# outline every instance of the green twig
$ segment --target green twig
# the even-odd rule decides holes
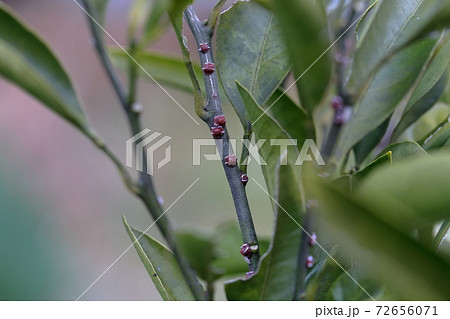
[[[132,109],[131,110],[133,111],[133,104],[136,100],[137,86],[138,67],[136,63],[133,62],[135,61],[130,61],[128,68],[128,88],[127,107]],[[136,59],[136,53],[138,50],[136,44],[134,40],[131,40],[129,44],[129,53],[132,57]]]
[[[228,131],[225,126],[225,133],[221,139],[216,139],[216,144],[222,159],[222,163],[231,191],[238,218],[244,243],[258,247],[258,241],[249,206],[244,186],[241,182],[241,172],[238,166],[230,167],[224,164],[226,155],[234,154],[230,143]],[[204,75],[204,80],[206,92],[207,102],[205,109],[206,113],[202,119],[205,121],[209,128],[214,126],[214,116],[223,114],[219,93],[219,87],[217,75],[215,71],[212,75]],[[206,43],[210,48],[212,41],[212,29],[199,20],[191,5],[188,6],[184,14],[188,24],[195,38],[198,48],[202,43]],[[256,271],[259,259],[259,249],[256,249],[250,258],[249,271]],[[214,63],[214,58],[211,50],[205,53],[199,53],[201,64],[210,63]]]
[[[184,38],[182,32],[182,23],[180,26],[179,21],[175,20],[179,17],[169,15],[170,19],[176,34],[182,53],[182,57],[190,78],[191,80],[194,91],[194,95],[195,109],[197,116],[204,120],[207,116],[206,112],[203,106],[203,98],[201,89],[190,57],[190,53],[184,41]]]

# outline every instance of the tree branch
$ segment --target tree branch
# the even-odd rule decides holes
[[[241,181],[241,177],[242,173],[238,166],[228,167],[225,163],[225,157],[229,155],[235,155],[230,143],[228,131],[225,126],[223,138],[215,139],[221,158],[226,177],[230,187],[239,222],[244,243],[257,247],[250,258],[249,271],[255,271],[257,267],[259,259],[259,252],[258,241],[249,206],[244,186]],[[203,74],[206,92],[207,102],[205,109],[206,113],[202,118],[208,126],[210,128],[214,126],[214,116],[223,115],[219,92],[219,86],[216,71],[211,74]],[[211,49],[212,37],[212,29],[199,20],[191,5],[184,12],[185,17],[197,43],[197,47],[200,48],[201,44],[205,44]],[[199,52],[201,65],[214,62],[212,51],[210,49],[203,53]]]

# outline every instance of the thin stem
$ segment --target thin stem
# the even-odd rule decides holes
[[[214,299],[214,293],[215,289],[214,285],[214,281],[208,281],[207,283],[207,287],[208,299],[209,301],[213,301]]]
[[[137,86],[137,75],[138,67],[136,63],[132,62],[130,62],[128,68],[128,89],[127,106],[132,108],[133,104],[136,100]],[[131,40],[129,44],[129,51],[130,55],[136,58],[135,56],[138,49],[134,40]]]
[[[249,271],[256,271],[259,259],[259,252],[258,241],[249,206],[244,186],[240,181],[242,173],[238,166],[230,167],[224,164],[225,157],[234,153],[230,143],[228,131],[225,126],[225,133],[221,139],[216,139],[216,145],[220,153],[225,174],[230,187],[244,243],[258,247],[254,252],[250,258]],[[219,93],[219,87],[216,72],[210,75],[204,75],[204,80],[206,92],[207,102],[205,109],[206,113],[203,119],[210,129],[214,124],[214,116],[223,114]],[[188,6],[184,13],[186,19],[196,41],[198,47],[205,42],[211,48],[212,29],[200,21],[193,9],[192,6]],[[214,63],[214,58],[211,50],[205,53],[199,53],[201,64],[210,63]]]
[[[92,35],[94,40],[94,44],[100,59],[105,70],[117,96],[125,112],[127,113],[130,111],[127,107],[127,102],[126,93],[122,86],[121,82],[115,72],[112,64],[107,53],[103,42],[103,38],[101,34],[101,31],[91,17],[87,17],[88,22],[90,29]],[[92,16],[92,9],[88,1],[82,0],[82,3],[86,11]]]
[[[297,265],[296,284],[294,293],[293,300],[302,300],[305,289],[306,265],[307,259],[309,255],[310,245],[309,246],[310,238],[307,233],[311,234],[311,229],[312,217],[314,213],[315,205],[314,201],[309,201],[306,208],[306,211],[303,222],[303,228],[304,230],[301,235],[301,239],[299,249]]]
[[[337,65],[337,95],[342,98],[345,107],[352,105],[352,101],[351,98],[344,88],[347,61],[350,53],[347,47],[347,36],[344,36],[338,43],[338,48],[335,53]],[[335,112],[332,125],[327,134],[322,145],[321,153],[325,161],[327,162],[331,155],[343,125],[342,110],[341,113]],[[356,13],[353,7],[346,24],[339,30],[337,34],[343,34],[350,26]]]
[[[144,166],[143,172],[139,176],[139,185],[135,186],[122,164],[112,152],[107,148],[105,144],[95,133],[91,132],[90,138],[114,163],[118,169],[126,185],[130,191],[140,198],[154,220],[157,220],[157,226],[164,237],[169,247],[173,252],[186,281],[190,288],[194,296],[198,300],[206,300],[205,293],[196,276],[190,267],[188,262],[185,257],[181,254],[176,243],[173,227],[169,218],[165,215],[162,207],[158,200],[158,197],[151,176],[145,173],[147,161],[145,151],[143,160]],[[141,130],[140,117],[140,113],[132,111],[132,106],[135,102],[137,70],[131,60],[129,68],[129,93],[127,94],[114,70],[102,39],[100,30],[94,21],[88,16],[88,21],[95,44],[96,49],[100,59],[122,107],[126,114],[132,135],[138,134]],[[82,0],[86,12],[92,15],[92,11],[88,1]],[[135,48],[131,47],[132,55]]]
[[[226,1],[227,0],[219,0],[214,7],[211,12],[207,21],[207,25],[210,30],[210,32],[214,32],[215,27],[222,8]]]

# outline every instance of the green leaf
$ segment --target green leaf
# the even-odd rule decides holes
[[[250,93],[259,105],[263,105],[271,96],[289,72],[289,61],[284,43],[281,38],[281,30],[277,19],[268,11],[253,1],[238,1],[230,8],[221,14],[217,28],[215,53],[218,73],[222,84],[228,97],[245,128],[249,121],[245,107],[236,85],[236,81],[240,82]]]
[[[433,167],[437,173],[450,172],[448,168],[448,157],[433,161],[429,160],[395,167],[377,171],[368,179],[364,185],[371,185],[376,183],[378,187],[383,186],[386,190],[372,189],[371,196],[381,202],[377,204],[359,196],[352,197],[348,194],[343,193],[320,181],[316,189],[317,195],[321,203],[322,211],[329,227],[329,234],[345,249],[354,256],[354,260],[366,269],[368,274],[373,278],[384,284],[397,293],[400,298],[408,300],[448,300],[450,296],[450,279],[448,275],[450,268],[449,264],[404,233],[390,223],[380,218],[381,215],[397,215],[399,205],[390,206],[391,200],[386,204],[386,198],[405,202],[405,198],[396,192],[388,194],[393,191],[414,192],[408,196],[408,201],[412,200],[417,194],[412,187],[405,187],[406,184],[416,186],[424,176],[421,172],[416,180],[412,180],[423,167],[424,162],[428,168]],[[433,191],[438,191],[440,201],[447,196],[438,190],[443,185],[435,186],[427,181],[423,184],[430,189],[425,195],[419,195],[420,200],[415,200],[416,205]],[[418,217],[403,216],[402,221],[411,224],[410,220]],[[401,185],[391,185],[397,181],[401,181]],[[399,169],[402,174],[395,174]]]
[[[308,275],[306,279],[307,283],[306,296],[306,300],[326,300],[328,293],[332,286],[339,277],[340,275],[344,273],[343,269],[332,259],[328,257],[316,265],[315,266]],[[330,255],[335,255],[331,251]]]
[[[450,105],[438,102],[429,110],[411,125],[398,137],[398,141],[404,141],[406,140],[423,142],[434,130],[445,122],[446,122],[450,114]]]
[[[163,300],[195,300],[187,283],[186,283],[172,252],[165,247],[160,243],[144,233],[130,227],[123,215],[123,223],[132,242],[139,256]]]
[[[423,65],[426,63],[436,43],[436,39],[425,39],[411,45],[397,54],[377,72],[370,85],[367,91],[356,106],[351,120],[343,129],[338,141],[335,154],[335,158],[339,158],[343,155],[361,139],[388,119],[411,88],[421,73]]]
[[[182,31],[183,29],[183,11],[185,10],[187,6],[192,4],[194,0],[170,0],[170,5],[168,10],[168,14],[177,37],[180,43],[184,43]]]
[[[448,119],[440,125],[421,141],[421,144],[424,149],[429,152],[430,151],[439,149],[445,146],[450,139],[450,114]]]
[[[331,79],[331,71],[332,63],[329,55],[327,52],[330,44],[327,36],[326,17],[323,9],[316,1],[278,0],[272,0],[274,11],[281,24],[291,61],[293,65],[294,75],[298,81],[296,82],[302,107],[310,113],[315,109],[325,96],[328,87]]]
[[[128,17],[128,39],[135,37],[136,32],[140,31],[139,29],[141,28],[143,23],[150,8],[150,2],[146,0],[134,0],[134,4],[131,7]]]
[[[258,105],[249,92],[237,82],[236,83],[245,106],[250,120],[254,123],[253,128],[255,136],[255,142],[264,142],[259,149],[259,154],[262,159],[261,163],[261,167],[266,183],[269,194],[274,197],[275,181],[274,172],[279,161],[280,155],[280,149],[270,144],[269,139],[289,139],[293,143],[295,142],[293,138],[289,133],[280,123],[280,117],[285,117],[282,121],[287,122],[287,118],[292,117],[305,118],[304,112],[294,104],[288,103],[281,105],[282,99],[271,110],[277,113],[278,119],[274,118],[269,112],[264,113],[264,109]],[[298,154],[298,152],[288,151],[289,158],[286,159],[291,163],[295,162],[294,154]],[[305,137],[302,137],[300,132],[296,137],[297,141],[297,146],[303,142]],[[295,128],[290,128],[291,131]]]
[[[212,236],[214,241],[214,247],[216,255],[216,259],[212,263],[215,268],[225,277],[226,276],[241,275],[248,271],[248,265],[244,260],[238,248],[242,245],[242,235],[238,224],[233,222],[229,222],[221,225],[215,230]],[[258,237],[259,243],[260,254],[263,254],[268,250],[270,239]]]
[[[433,158],[426,156],[421,156],[411,160],[395,163],[390,167],[375,172],[364,181],[356,192],[356,196],[364,201],[365,207],[369,207],[378,218],[395,227],[406,232],[418,227],[426,227],[449,216],[450,198],[447,193],[450,186],[450,163],[448,154]]]
[[[355,161],[357,166],[361,165],[368,156],[372,151],[381,141],[386,132],[389,125],[389,119],[386,119],[384,122],[371,132],[365,136],[362,140],[357,143],[353,148],[355,155]]]
[[[169,10],[171,2],[166,0],[157,0],[153,1],[143,0],[135,0],[132,8],[129,15],[128,37],[135,37],[137,32],[139,32],[141,37],[139,41],[140,48],[144,49],[150,43],[159,38],[164,32],[168,23],[168,17],[165,13]]]
[[[238,248],[242,245],[242,235],[239,227],[236,222],[227,222],[220,225],[211,233],[203,233],[198,231],[186,230],[176,232],[178,246],[180,250],[188,260],[191,266],[204,281],[209,282],[213,282],[222,277],[226,277],[236,275],[241,275],[248,271],[248,265],[244,260]],[[267,249],[270,241],[264,238],[259,238],[260,253],[264,253]]]
[[[151,10],[145,23],[143,33],[143,37],[141,45],[144,46],[154,41],[162,35],[166,29],[166,27],[168,24],[168,18],[166,14],[167,10],[167,0],[157,0],[153,2]]]
[[[257,273],[248,279],[240,279],[226,284],[225,289],[228,300],[292,300],[294,293],[296,282],[297,265],[298,253],[302,231],[298,224],[302,224],[303,206],[300,185],[297,178],[296,173],[291,165],[279,165],[277,169],[276,186],[276,201],[279,205],[275,205],[275,229],[269,250],[263,257],[258,268]]]
[[[444,47],[440,49],[428,68],[411,97],[405,109],[402,117],[399,123],[395,129],[392,136],[392,140],[396,140],[401,133],[434,105],[440,98],[447,84],[447,79],[445,71],[450,62],[450,43],[448,40]]]
[[[340,185],[344,189],[348,190],[351,194],[359,185],[359,184],[377,169],[384,166],[392,164],[392,152],[390,151],[384,152],[384,151],[380,154],[384,154],[373,161],[366,166],[362,169],[353,174],[343,176],[333,181],[334,185]]]
[[[278,88],[262,108],[267,112],[268,116],[276,120],[280,127],[286,130],[290,137],[297,139],[298,142],[302,142],[306,138],[314,138],[315,136],[314,124],[311,117],[308,117],[304,110],[299,107],[291,98],[280,89]]]
[[[362,276],[356,267],[348,271],[350,275],[343,273],[333,282],[326,295],[325,300],[344,301],[371,301],[371,298],[361,288],[350,276],[352,276],[374,299],[378,300],[384,296],[379,294],[382,290],[379,283],[376,283],[371,280],[367,279],[367,275]]]
[[[379,153],[384,155],[387,151],[392,153],[392,160],[394,163],[406,159],[410,159],[414,157],[418,157],[422,156],[429,157],[425,150],[416,142],[407,141],[405,142],[395,143],[388,146],[382,151]]]
[[[443,20],[447,26],[449,20],[445,21],[445,18],[450,18],[450,1],[421,0],[399,1],[394,1],[384,0],[377,4],[369,25],[359,39],[356,45],[353,65],[352,70],[348,84],[348,90],[356,95],[367,82],[386,58],[406,45],[416,38],[425,31],[442,26],[440,25]],[[435,20],[439,16],[439,22]]]
[[[0,75],[1,75],[33,96],[62,117],[81,130],[84,131],[88,130],[87,121],[72,84],[66,72],[54,54],[44,42],[7,9],[5,5],[0,5]]]
[[[210,236],[204,235],[197,232],[195,233],[186,231],[182,232],[177,231],[176,236],[177,242],[179,249],[188,260],[190,265],[196,272],[199,277],[207,282],[214,282],[219,276],[219,270],[212,268],[212,262],[217,258],[214,249],[214,244],[211,240]]]
[[[364,290],[374,297],[378,296],[381,286],[368,279],[367,274],[364,274],[361,268],[356,264],[351,262],[352,259],[337,255],[337,245],[331,249],[330,254],[333,258],[328,256],[322,261],[316,264],[311,270],[306,279],[307,283],[307,288],[305,298],[306,300],[325,301],[353,301],[370,300],[370,298]],[[339,259],[339,265],[337,262]]]
[[[138,52],[134,58],[158,83],[173,87],[189,93],[194,93],[192,83],[188,73],[186,71],[185,63],[180,59],[175,57],[171,57],[163,54],[151,52]],[[129,58],[126,53],[119,49],[110,49],[109,52],[112,60],[116,67],[125,72],[128,70]],[[201,76],[201,67],[194,63],[194,68],[197,74]],[[140,74],[143,78],[153,82],[144,72],[140,70]]]

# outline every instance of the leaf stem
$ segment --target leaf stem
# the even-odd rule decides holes
[[[293,300],[300,300],[304,299],[305,286],[306,270],[306,264],[309,253],[310,248],[309,246],[310,238],[308,234],[311,234],[311,228],[312,218],[316,205],[314,201],[308,201],[306,208],[306,212],[304,216],[303,225],[303,230],[301,235],[301,239],[299,249],[297,266],[296,281],[295,289],[294,293]]]
[[[221,139],[216,139],[216,144],[222,159],[222,164],[232,195],[244,243],[258,246],[258,241],[250,210],[244,186],[240,181],[242,173],[238,166],[230,167],[224,164],[227,155],[235,154],[230,143],[228,131],[225,126],[225,133]],[[207,104],[204,109],[206,112],[202,118],[209,127],[214,126],[214,116],[222,114],[222,108],[219,93],[219,87],[217,75],[215,71],[212,75],[203,75],[206,90]],[[200,21],[193,9],[192,6],[188,6],[184,13],[186,20],[195,39],[198,47],[205,42],[210,48],[212,43],[212,29],[207,25]],[[259,246],[251,256],[249,266],[249,270],[254,272],[257,268],[259,259]],[[211,49],[206,53],[199,53],[201,64],[210,63],[214,63],[214,58]]]
[[[144,166],[143,171],[139,177],[139,185],[135,185],[123,166],[123,165],[95,133],[91,132],[90,138],[114,163],[118,169],[128,189],[141,199],[153,219],[157,221],[156,223],[160,231],[164,237],[169,247],[173,252],[188,285],[197,300],[206,300],[205,293],[196,276],[190,267],[188,262],[185,257],[181,254],[176,243],[175,236],[170,219],[166,216],[160,203],[151,176],[145,173],[147,161],[145,151],[143,160]],[[128,95],[123,87],[112,65],[101,36],[100,29],[92,19],[88,16],[88,21],[98,55],[123,109],[127,117],[132,135],[138,134],[141,130],[140,117],[140,113],[132,111],[132,106],[135,102],[136,83],[137,73],[134,65],[134,61],[130,61],[129,72],[129,90]],[[81,0],[87,13],[92,16],[92,11],[88,1]],[[131,48],[133,54],[135,48]]]

